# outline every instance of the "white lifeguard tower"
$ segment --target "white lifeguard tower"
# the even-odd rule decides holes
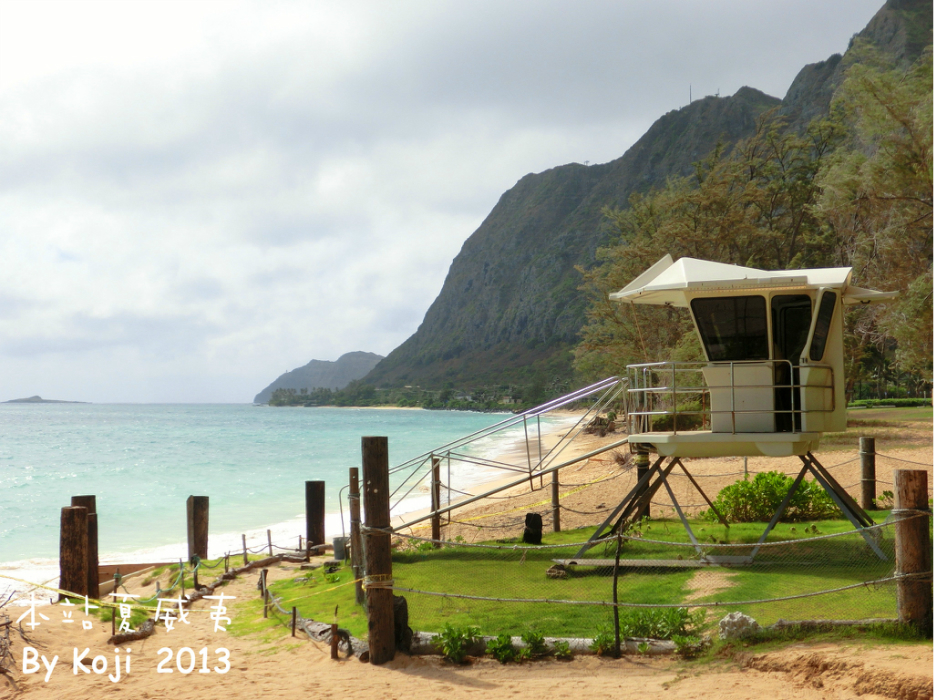
[[[824,432],[846,430],[846,411],[844,367],[843,306],[881,301],[896,295],[851,286],[851,268],[769,271],[690,258],[675,260],[668,254],[623,289],[609,296],[620,303],[670,306],[688,309],[698,333],[706,360],[702,362],[656,362],[627,366],[629,443],[637,454],[655,453],[658,457],[649,469],[642,469],[638,484],[594,534],[593,541],[603,536],[612,522],[612,532],[645,515],[655,492],[664,485],[694,544],[698,544],[665,478],[679,465],[722,522],[726,523],[680,460],[684,457],[742,456],[799,456],[804,465],[759,541],[763,543],[807,473],[811,473],[852,523],[861,529],[874,523],[813,455]],[[885,557],[871,537],[863,535],[879,557]]]

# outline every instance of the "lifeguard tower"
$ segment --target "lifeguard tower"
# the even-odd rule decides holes
[[[760,545],[774,526],[807,473],[811,474],[858,530],[874,523],[813,455],[824,433],[846,429],[844,361],[843,306],[881,301],[896,295],[851,286],[851,268],[769,271],[690,258],[673,259],[667,255],[610,298],[621,303],[672,306],[689,310],[706,358],[703,362],[656,362],[627,366],[629,439],[631,449],[640,456],[658,455],[651,467],[642,470],[638,483],[591,538],[596,540],[645,515],[654,494],[664,485],[693,543],[701,550],[666,480],[673,467],[680,466],[723,524],[727,524],[680,460],[684,457],[746,456],[799,456],[804,465],[759,541]],[[871,537],[863,535],[879,557],[885,557]],[[758,548],[742,560],[751,561]],[[576,555],[581,558],[589,544]]]

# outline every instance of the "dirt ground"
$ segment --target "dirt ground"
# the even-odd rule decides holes
[[[111,624],[96,622],[93,631],[62,624],[55,609],[44,609],[51,620],[28,632],[28,644],[14,632],[18,693],[0,678],[0,698],[25,698],[29,700],[97,700],[101,698],[171,698],[178,700],[210,698],[309,697],[373,700],[491,698],[549,698],[610,697],[622,700],[651,697],[685,700],[694,698],[795,700],[861,698],[865,700],[932,698],[932,651],[929,643],[888,646],[852,644],[798,644],[770,653],[741,655],[728,661],[700,664],[671,657],[649,658],[627,656],[619,660],[580,655],[569,662],[545,661],[504,666],[489,658],[456,667],[437,658],[401,656],[381,667],[363,663],[354,658],[331,661],[327,646],[301,638],[292,640],[287,630],[269,635],[236,636],[214,630],[207,601],[199,601],[189,616],[190,624],[177,624],[171,632],[160,625],[152,637],[120,646],[120,659],[131,658],[131,671],[113,683],[115,649],[107,643]],[[56,655],[60,658],[46,681],[46,667],[30,675],[23,675],[23,648],[29,645],[49,661]],[[240,601],[257,598],[258,573],[251,572],[222,589]],[[90,664],[97,654],[108,658],[108,669],[100,675],[74,668],[75,649]],[[185,647],[194,651],[194,667],[191,673],[180,673],[176,656]],[[272,568],[273,577],[295,576],[296,564]],[[165,649],[172,650],[172,661],[162,666],[173,673],[158,673],[159,662],[167,658]],[[219,649],[229,650],[230,670],[222,674],[224,654]],[[206,649],[208,673],[203,673],[201,650]],[[182,651],[181,668],[187,668],[192,660]],[[234,603],[230,615],[238,614]]]
[[[241,698],[306,696],[360,700],[494,698],[630,698],[663,697],[679,700],[716,697],[720,700],[842,699],[846,698],[919,700],[932,698],[932,644],[799,643],[765,653],[750,651],[719,662],[687,662],[674,657],[626,657],[616,660],[581,655],[568,662],[546,661],[504,666],[489,658],[456,667],[435,657],[399,656],[381,667],[353,659],[330,660],[328,648],[301,636],[293,640],[287,631],[241,636],[214,630],[207,601],[198,601],[189,617],[190,624],[178,624],[169,632],[160,624],[152,637],[120,646],[123,671],[119,680],[113,681],[115,649],[107,643],[111,624],[95,621],[91,630],[62,622],[61,606],[42,609],[50,619],[28,633],[28,641],[12,633],[16,690],[0,676],[0,698],[43,700],[117,698]],[[634,484],[634,471],[621,450],[618,459],[611,453],[569,468],[562,474],[563,529],[598,522]],[[524,513],[537,503],[550,502],[550,482],[517,488],[510,496],[457,515],[460,522],[445,527],[445,538],[461,536],[470,541],[520,535]],[[877,442],[878,491],[889,489],[896,468],[932,468],[931,421],[899,426],[897,442]],[[710,497],[743,474],[743,458],[685,460],[688,468]],[[852,447],[836,445],[834,450],[816,456],[857,499],[859,486],[858,434],[852,435]],[[250,572],[219,590],[236,597],[229,614],[235,617],[246,600],[256,600],[258,572]],[[749,458],[749,472],[778,469],[794,475],[801,468],[799,459]],[[685,476],[671,479],[678,500],[695,508],[707,506]],[[24,650],[58,662],[48,674],[38,658],[40,672],[24,674]],[[86,648],[88,665],[98,654],[109,661],[107,670],[99,675],[73,663]],[[582,454],[620,435],[590,438],[574,448]],[[298,564],[271,568],[273,578],[295,576]],[[670,501],[661,492],[656,498],[655,514],[661,515]],[[156,672],[170,653],[169,673]],[[129,675],[125,670],[127,655],[132,659]],[[697,589],[698,598],[711,591]],[[228,651],[230,670],[224,671]]]

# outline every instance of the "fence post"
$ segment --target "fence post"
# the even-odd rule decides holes
[[[649,470],[649,455],[647,451],[640,451],[635,452],[634,462],[637,468],[637,484],[641,479]],[[646,517],[651,517],[651,504],[647,501],[643,512]],[[645,486],[641,489],[637,495],[637,499],[641,501],[643,494],[648,491],[649,485],[645,483]]]
[[[352,568],[355,581],[355,599],[357,604],[361,605],[365,604],[365,597],[362,582],[364,567],[364,559],[363,542],[360,529],[360,505],[359,472],[358,468],[349,468],[349,491],[348,495],[350,515],[351,557]]]
[[[393,594],[390,587],[392,574],[390,522],[388,451],[388,439],[384,437],[362,437],[362,456],[366,547],[367,601],[370,661],[374,664],[381,664],[393,659],[395,652]]]
[[[96,496],[92,495],[72,496],[71,507],[87,507],[87,540],[88,572],[87,595],[91,598],[100,599],[99,585],[100,581],[99,570],[98,539],[98,526],[96,508]]]
[[[876,508],[875,499],[876,498],[875,439],[871,437],[859,437],[859,449],[861,468],[861,505],[863,509],[867,510]]]
[[[88,508],[72,506],[62,508],[61,512],[60,533],[60,579],[59,588],[80,595],[86,595],[88,582],[88,561],[87,546],[88,542],[87,521]],[[61,593],[58,600],[65,598]]]
[[[325,543],[325,481],[305,481],[306,520],[306,547],[309,554],[312,547]]]
[[[291,621],[291,636],[294,637],[296,636],[297,616],[297,609],[294,605],[292,608]]]
[[[440,458],[432,456],[431,460],[432,464],[431,483],[431,507],[432,511],[431,524],[431,538],[435,540],[434,547],[436,548],[440,547],[441,531],[441,519],[438,511],[440,508],[440,492],[441,488],[440,471]]]
[[[262,569],[260,578],[261,582],[261,588],[263,599],[263,617],[268,618],[268,600],[267,577],[268,569]]]
[[[896,576],[913,575],[909,578],[898,578],[897,583],[897,604],[899,621],[919,628],[930,638],[932,631],[931,544],[929,530],[930,526],[927,490],[927,472],[923,470],[896,470],[894,479],[895,495],[895,509],[892,514],[897,518],[895,526]],[[925,512],[928,517],[918,517]]]
[[[273,554],[273,547],[271,539],[271,530],[267,528],[267,534],[268,552],[271,557]]]
[[[208,550],[208,534],[209,496],[191,496],[187,500],[187,523],[188,557],[189,561],[196,555],[203,560],[207,560]]]
[[[551,494],[553,529],[556,533],[561,531],[559,494],[559,473],[557,470],[552,473]]]
[[[243,564],[245,567],[248,563],[248,555],[246,543],[246,539],[245,534],[242,534],[243,559]]]

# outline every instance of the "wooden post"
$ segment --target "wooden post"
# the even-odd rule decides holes
[[[648,452],[639,450],[635,454],[634,461],[637,467],[637,484],[649,470],[649,457]],[[647,502],[643,511],[644,517],[651,517],[651,504]],[[643,496],[649,489],[648,483],[643,488],[637,495],[637,498],[641,500]]]
[[[870,437],[860,437],[859,442],[859,449],[861,468],[861,505],[864,510],[875,509],[876,488],[875,439]]]
[[[297,609],[294,605],[292,608],[291,625],[291,636],[294,637],[296,636],[297,616]]]
[[[96,507],[96,497],[92,495],[72,496],[71,503],[72,507],[87,507],[87,536],[88,572],[87,595],[93,599],[100,599],[99,582],[98,527]]]
[[[228,551],[225,555],[224,562],[225,573],[229,573],[229,558],[230,554]]]
[[[261,588],[263,600],[263,617],[268,618],[268,600],[267,577],[268,569],[262,569],[260,578],[261,582]]]
[[[273,554],[273,547],[271,539],[271,530],[267,528],[267,534],[268,552],[271,557]]]
[[[198,556],[201,560],[206,560],[208,555],[208,530],[209,496],[188,496],[186,505],[187,510],[188,561],[194,556]]]
[[[622,534],[619,530],[617,533],[617,542],[614,565],[613,576],[613,607],[614,629],[614,658],[620,658],[621,654],[621,636],[618,601],[618,579],[620,558],[622,539]]]
[[[552,474],[551,493],[553,528],[553,532],[561,532],[559,492],[559,472],[555,470]]]
[[[357,604],[361,605],[365,604],[365,596],[361,580],[364,572],[364,559],[363,542],[360,529],[360,505],[359,472],[358,468],[349,468],[349,491],[348,496],[349,500],[350,520],[351,554],[352,569],[355,581],[355,599]]]
[[[393,594],[391,588],[385,587],[392,577],[391,538],[388,529],[390,525],[388,450],[388,439],[384,437],[362,437],[362,464],[366,546],[367,602],[370,661],[374,664],[381,664],[393,659],[395,652]]]
[[[306,546],[310,552],[311,547],[325,543],[325,481],[305,481],[306,520]]]
[[[330,658],[333,660],[339,660],[338,649],[339,640],[338,629],[338,624],[333,622],[331,626],[330,649]]]
[[[895,528],[896,576],[914,575],[897,581],[897,604],[899,621],[920,628],[929,638],[932,633],[932,593],[931,576],[932,566],[930,533],[930,511],[928,507],[927,485],[928,481],[927,472],[923,470],[896,470],[894,479],[895,495],[895,508],[892,513],[897,517]]]
[[[440,492],[441,488],[440,471],[440,458],[432,456],[431,491],[431,506],[432,510],[431,525],[431,538],[435,540],[434,547],[440,547],[441,531],[441,518],[438,512],[440,508]]]
[[[246,538],[244,533],[242,536],[243,558],[243,563],[245,567],[248,563],[248,555],[246,543]]]
[[[61,513],[60,532],[60,579],[59,588],[82,596],[88,594],[88,528],[87,507],[62,507]],[[65,597],[60,594],[59,601]]]

